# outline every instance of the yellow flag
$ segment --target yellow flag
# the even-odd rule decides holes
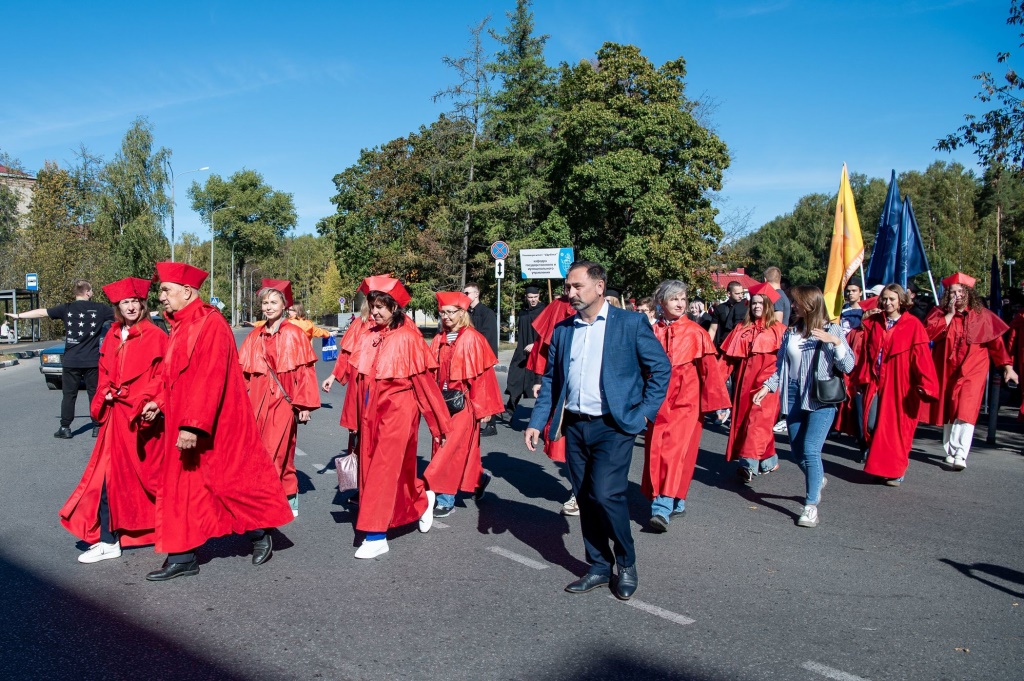
[[[844,300],[843,295],[847,282],[862,264],[864,255],[864,249],[862,236],[851,187],[849,181],[846,164],[844,162],[838,196],[827,274],[824,291],[825,304],[831,319],[837,319],[840,315]]]

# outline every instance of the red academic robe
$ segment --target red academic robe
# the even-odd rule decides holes
[[[60,511],[61,524],[75,536],[90,544],[100,541],[99,508],[102,489],[106,481],[110,530],[116,532],[122,547],[154,544],[156,485],[160,462],[163,426],[159,420],[151,424],[139,418],[144,404],[159,397],[161,368],[167,344],[167,335],[147,319],[143,319],[128,329],[128,337],[122,341],[122,324],[114,323],[108,331],[100,352],[97,388],[90,412],[94,421],[102,424],[91,456],[80,482]]]
[[[480,443],[480,419],[502,413],[504,408],[500,387],[493,367],[498,361],[485,337],[473,328],[461,328],[454,344],[449,344],[443,331],[434,337],[430,349],[439,366],[436,372],[437,385],[452,390],[461,390],[467,394],[464,409],[451,417],[451,427],[443,447],[434,442],[431,460],[424,473],[424,477],[430,489],[437,493],[455,494],[459,491],[473,492],[478,484],[482,470]]]
[[[265,326],[253,330],[242,344],[239,357],[249,396],[263,444],[271,457],[286,495],[290,496],[299,493],[294,462],[297,432],[296,411],[318,409],[320,405],[317,381],[314,367],[317,359],[304,330],[286,319],[281,322],[278,332],[271,335]],[[270,372],[276,372],[277,378],[290,400],[290,404]]]
[[[451,419],[439,387],[429,372],[438,367],[418,329],[409,319],[396,329],[373,327],[363,334],[359,351],[358,373],[355,387],[361,405],[359,465],[360,501],[356,529],[365,532],[381,532],[418,520],[426,510],[428,501],[424,484],[417,476],[417,440],[421,412],[432,435],[438,438],[451,431]]]
[[[660,495],[685,500],[693,476],[703,429],[703,413],[731,407],[712,338],[700,325],[683,316],[669,325],[662,319],[652,328],[665,349],[672,367],[667,394],[654,422],[648,426],[645,441],[645,461],[642,484],[643,492],[652,499]]]
[[[742,458],[765,460],[776,454],[773,428],[780,409],[778,392],[769,392],[759,406],[755,406],[752,401],[753,396],[776,370],[778,352],[786,325],[777,322],[766,329],[762,321],[753,324],[735,327],[722,344],[723,357],[733,372],[732,424],[726,450],[726,459],[730,461]]]
[[[847,399],[837,406],[837,412],[833,427],[836,431],[859,438],[861,431],[861,425],[857,420],[857,415],[854,403],[854,397],[857,393],[859,387],[855,377],[859,376],[865,353],[864,346],[866,339],[866,333],[862,323],[861,327],[850,329],[845,337],[853,353],[855,360],[855,365],[850,377],[846,382],[847,390]],[[863,319],[870,319],[866,315]]]
[[[373,324],[368,320],[360,319],[355,320],[351,323],[343,336],[339,345],[339,354],[332,373],[340,385],[348,386],[344,399],[340,420],[340,425],[350,431],[357,431],[359,422],[359,403],[355,386],[355,380],[358,373],[358,352],[361,345],[361,338]]]
[[[929,423],[939,426],[959,420],[975,425],[983,398],[990,359],[997,366],[1010,365],[1012,361],[1001,338],[1008,328],[1006,324],[989,310],[969,311],[955,314],[947,327],[942,309],[934,308],[926,319],[927,334],[933,342],[932,355],[939,382],[939,399],[932,403],[925,419]]]
[[[526,369],[542,377],[546,370],[550,346],[554,328],[559,322],[576,314],[576,310],[569,304],[567,297],[561,296],[545,308],[532,323],[533,328],[538,334],[526,363]],[[545,454],[552,460],[558,462],[565,462],[565,441],[563,437],[553,441],[549,436],[550,421],[545,427],[543,435],[543,445]]]
[[[261,440],[240,367],[233,334],[219,310],[197,299],[179,311],[166,315],[172,327],[163,369],[163,407],[165,426],[162,469],[156,507],[156,552],[179,553],[191,551],[213,537],[285,525],[294,518],[272,461]],[[197,447],[182,452],[177,449],[177,437],[182,427],[199,433]]]
[[[1013,367],[1016,373],[1020,374],[1024,365],[1024,312],[1018,312],[1014,317],[1010,323],[1008,332],[1005,340],[1007,349],[1013,361]]]
[[[904,475],[909,464],[909,454],[921,411],[922,392],[926,401],[935,401],[939,394],[939,385],[930,349],[928,336],[923,325],[911,314],[903,313],[891,329],[886,330],[886,319],[882,314],[864,318],[863,328],[865,332],[864,357],[859,363],[858,383],[866,386],[864,401],[865,420],[864,429],[870,449],[865,471],[870,474],[887,478],[898,478]],[[877,413],[874,431],[870,433],[866,426],[872,403],[877,399]],[[878,441],[879,447],[870,447],[873,441]]]

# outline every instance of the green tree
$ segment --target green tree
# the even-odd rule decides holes
[[[340,273],[333,258],[328,264],[327,268],[319,283],[318,290],[313,298],[318,314],[334,314],[342,312],[338,301],[341,297],[352,298],[351,294],[347,295],[342,283]]]
[[[243,286],[242,273],[247,260],[266,257],[275,253],[288,232],[296,226],[297,216],[291,194],[274,189],[265,182],[261,174],[253,170],[242,169],[226,180],[216,174],[211,174],[203,185],[193,181],[188,191],[193,210],[209,216],[216,208],[223,207],[214,223],[214,235],[232,250],[235,256],[236,304],[241,307]]]
[[[577,254],[609,264],[612,278],[638,292],[650,292],[665,277],[680,277],[707,283],[700,275],[708,270],[722,235],[709,195],[722,187],[722,174],[730,161],[726,144],[691,115],[695,104],[685,96],[685,61],[681,58],[656,67],[633,46],[607,43],[599,50],[596,61],[562,66],[559,94],[560,116],[556,130],[557,143],[551,176],[555,208],[541,229],[548,239],[571,238]]]

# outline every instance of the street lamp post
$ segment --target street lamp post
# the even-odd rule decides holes
[[[211,211],[209,217],[210,221],[211,237],[210,271],[210,295],[211,301],[214,296],[214,244],[215,240],[214,221],[214,217],[217,212],[221,210],[234,208],[234,206],[229,206],[221,205]]]
[[[1007,259],[1004,261],[1007,265],[1009,270],[1009,283],[1011,288],[1015,287],[1012,275],[1012,266],[1016,263],[1015,259]]]
[[[255,318],[254,309],[253,282],[253,275],[256,271],[260,270],[260,267],[255,267],[250,269],[249,276],[249,307],[250,317]]]
[[[170,240],[171,252],[171,261],[175,263],[175,255],[174,251],[175,245],[175,190],[176,178],[169,160],[165,161],[171,177],[172,189],[171,224],[171,236]],[[202,167],[200,168],[184,171],[180,175],[208,170],[210,167]]]

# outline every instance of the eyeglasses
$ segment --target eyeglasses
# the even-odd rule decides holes
[[[461,308],[453,311],[447,311],[443,310],[439,311],[440,317],[453,317],[462,312]]]

